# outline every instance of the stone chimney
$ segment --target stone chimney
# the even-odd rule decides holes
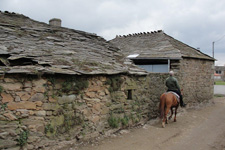
[[[49,25],[60,27],[61,27],[61,19],[56,18],[52,18],[54,19],[49,20]]]

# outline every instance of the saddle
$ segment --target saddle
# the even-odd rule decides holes
[[[171,91],[165,93],[171,93],[175,95],[178,102],[179,104],[180,100],[180,96],[176,93]]]

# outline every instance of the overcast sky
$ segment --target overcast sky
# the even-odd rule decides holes
[[[215,41],[215,58],[219,61],[216,61],[216,65],[225,65],[225,0],[0,0],[0,10],[14,12],[27,16],[35,20],[47,23],[52,18],[60,18],[62,21],[62,26],[93,33],[103,37],[108,40],[115,38],[116,35],[124,35],[133,33],[146,32],[158,30],[162,30],[167,34],[195,48],[199,48],[204,53],[212,56],[212,42]]]

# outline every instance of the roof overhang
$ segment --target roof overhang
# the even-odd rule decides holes
[[[147,57],[137,57],[133,58],[135,57],[132,58],[126,57],[132,60],[180,60],[183,58],[179,57],[151,57],[153,58]]]

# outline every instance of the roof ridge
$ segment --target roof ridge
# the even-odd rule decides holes
[[[4,12],[0,10],[0,14],[1,13],[5,15],[15,16],[18,17],[22,17],[30,19],[29,17],[22,14],[17,13],[13,12],[5,11]]]
[[[116,35],[116,38],[120,38],[133,37],[143,35],[152,35],[158,33],[162,33],[160,32],[164,33],[164,31],[162,30],[157,30],[157,31],[143,32],[136,33],[124,35]]]
[[[68,30],[75,32],[82,35],[82,36],[89,37],[89,36],[93,37],[97,37],[99,39],[106,41],[104,38],[99,35],[98,35],[95,33],[93,33],[89,32],[76,29],[67,27],[62,27],[64,26],[58,27],[52,26],[45,22],[41,22],[30,18],[29,17],[22,14],[17,13],[13,12],[5,11],[4,12],[0,10],[0,14],[9,16],[10,17],[16,17],[21,18],[28,19],[34,22],[35,23],[44,25],[42,26],[28,27],[17,25],[8,24],[4,23],[0,23],[0,26],[7,26],[23,28],[32,29],[32,30],[41,28],[45,28],[57,30],[57,29]]]

